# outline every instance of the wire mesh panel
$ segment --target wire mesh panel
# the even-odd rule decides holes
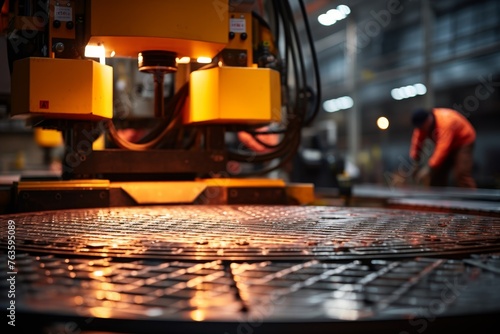
[[[422,212],[365,208],[352,208],[288,206],[173,206],[169,207],[156,207],[78,210],[43,212],[5,216],[4,220],[12,220],[16,222],[17,249],[39,253],[80,255],[101,257],[106,256],[134,258],[149,258],[202,260],[209,259],[229,260],[288,259],[343,259],[407,257],[417,255],[454,254],[499,249],[500,218],[447,214],[440,215]],[[6,226],[2,226],[2,244],[6,243]]]
[[[500,311],[500,236],[500,218],[397,210],[302,206],[171,206],[165,207],[115,208],[43,212],[2,216],[2,248],[7,250],[8,238],[7,221],[15,222],[16,251],[15,274],[8,268],[0,273],[1,290],[9,290],[11,276],[15,276],[18,319],[28,319],[44,326],[42,331],[57,331],[59,326],[77,325],[77,329],[130,333],[161,332],[167,323],[171,332],[201,331],[205,333],[248,332],[303,331],[313,325],[319,331],[345,330],[353,332],[397,330],[412,333],[423,328],[460,327],[460,320],[475,316],[481,318],[480,325],[489,324]],[[10,301],[6,294],[1,294],[1,307],[8,307]],[[3,252],[2,263],[9,263],[8,252]],[[453,323],[444,322],[452,317]]]

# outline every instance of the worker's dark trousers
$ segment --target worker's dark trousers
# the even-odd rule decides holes
[[[446,186],[450,184],[457,187],[472,188],[476,188],[476,183],[472,176],[473,162],[473,148],[474,144],[470,144],[462,147],[456,150],[452,151],[448,157],[442,165],[432,170],[430,185],[433,186]],[[451,175],[451,183],[449,179]]]

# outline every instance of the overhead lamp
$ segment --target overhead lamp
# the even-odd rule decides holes
[[[104,45],[100,44],[102,45],[86,45],[85,50],[85,57],[92,58],[98,58],[101,64],[105,64],[106,51]]]
[[[334,24],[338,21],[345,19],[351,12],[350,8],[348,6],[344,5],[340,5],[335,8],[336,9],[331,9],[324,13],[318,16],[318,19],[319,23],[325,26],[330,26]]]
[[[378,128],[382,130],[386,130],[389,126],[389,120],[385,117],[379,117],[377,120],[377,124]]]
[[[332,99],[324,101],[323,105],[323,109],[328,112],[334,112],[348,109],[352,107],[354,103],[352,98],[348,96],[345,96],[334,99]]]
[[[418,84],[403,86],[404,87],[395,88],[391,90],[391,96],[396,100],[400,100],[414,97],[420,95],[425,95],[427,91],[427,90],[426,86],[420,83],[416,83]]]
[[[198,57],[197,60],[198,63],[207,64],[211,63],[212,61],[213,60],[209,57]]]
[[[179,64],[189,64],[191,60],[190,57],[182,57],[180,58],[176,58],[176,62]]]

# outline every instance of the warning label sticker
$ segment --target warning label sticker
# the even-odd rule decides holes
[[[246,23],[245,19],[239,19],[241,18],[235,19],[237,18],[231,18],[230,21],[230,32],[239,33],[245,33],[246,31]]]
[[[72,9],[71,7],[55,6],[54,11],[54,20],[63,21],[72,21]]]
[[[40,100],[39,103],[39,108],[42,109],[49,109],[49,101],[47,100]]]

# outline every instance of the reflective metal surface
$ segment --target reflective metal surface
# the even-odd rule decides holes
[[[439,211],[444,212],[459,212],[472,214],[491,215],[500,215],[500,201],[488,201],[466,200],[444,199],[432,199],[406,198],[399,198],[397,199],[392,199],[388,200],[388,204],[392,207],[416,210],[418,209]]]
[[[7,220],[15,221],[16,230],[16,300],[17,320],[39,324],[41,332],[53,332],[70,325],[81,331],[102,331],[126,333],[161,332],[168,326],[170,332],[237,333],[272,333],[278,331],[297,332],[315,328],[316,332],[393,332],[420,333],[425,323],[426,332],[461,328],[461,321],[472,321],[478,328],[496,321],[500,306],[500,218],[492,217],[396,210],[310,206],[170,206],[164,207],[115,208],[43,212],[2,216],[1,235],[2,249],[7,249]],[[0,275],[2,291],[7,288],[9,275],[4,270]],[[0,300],[2,309],[8,306],[7,294],[1,294]],[[8,261],[6,252],[0,257],[4,264]]]

